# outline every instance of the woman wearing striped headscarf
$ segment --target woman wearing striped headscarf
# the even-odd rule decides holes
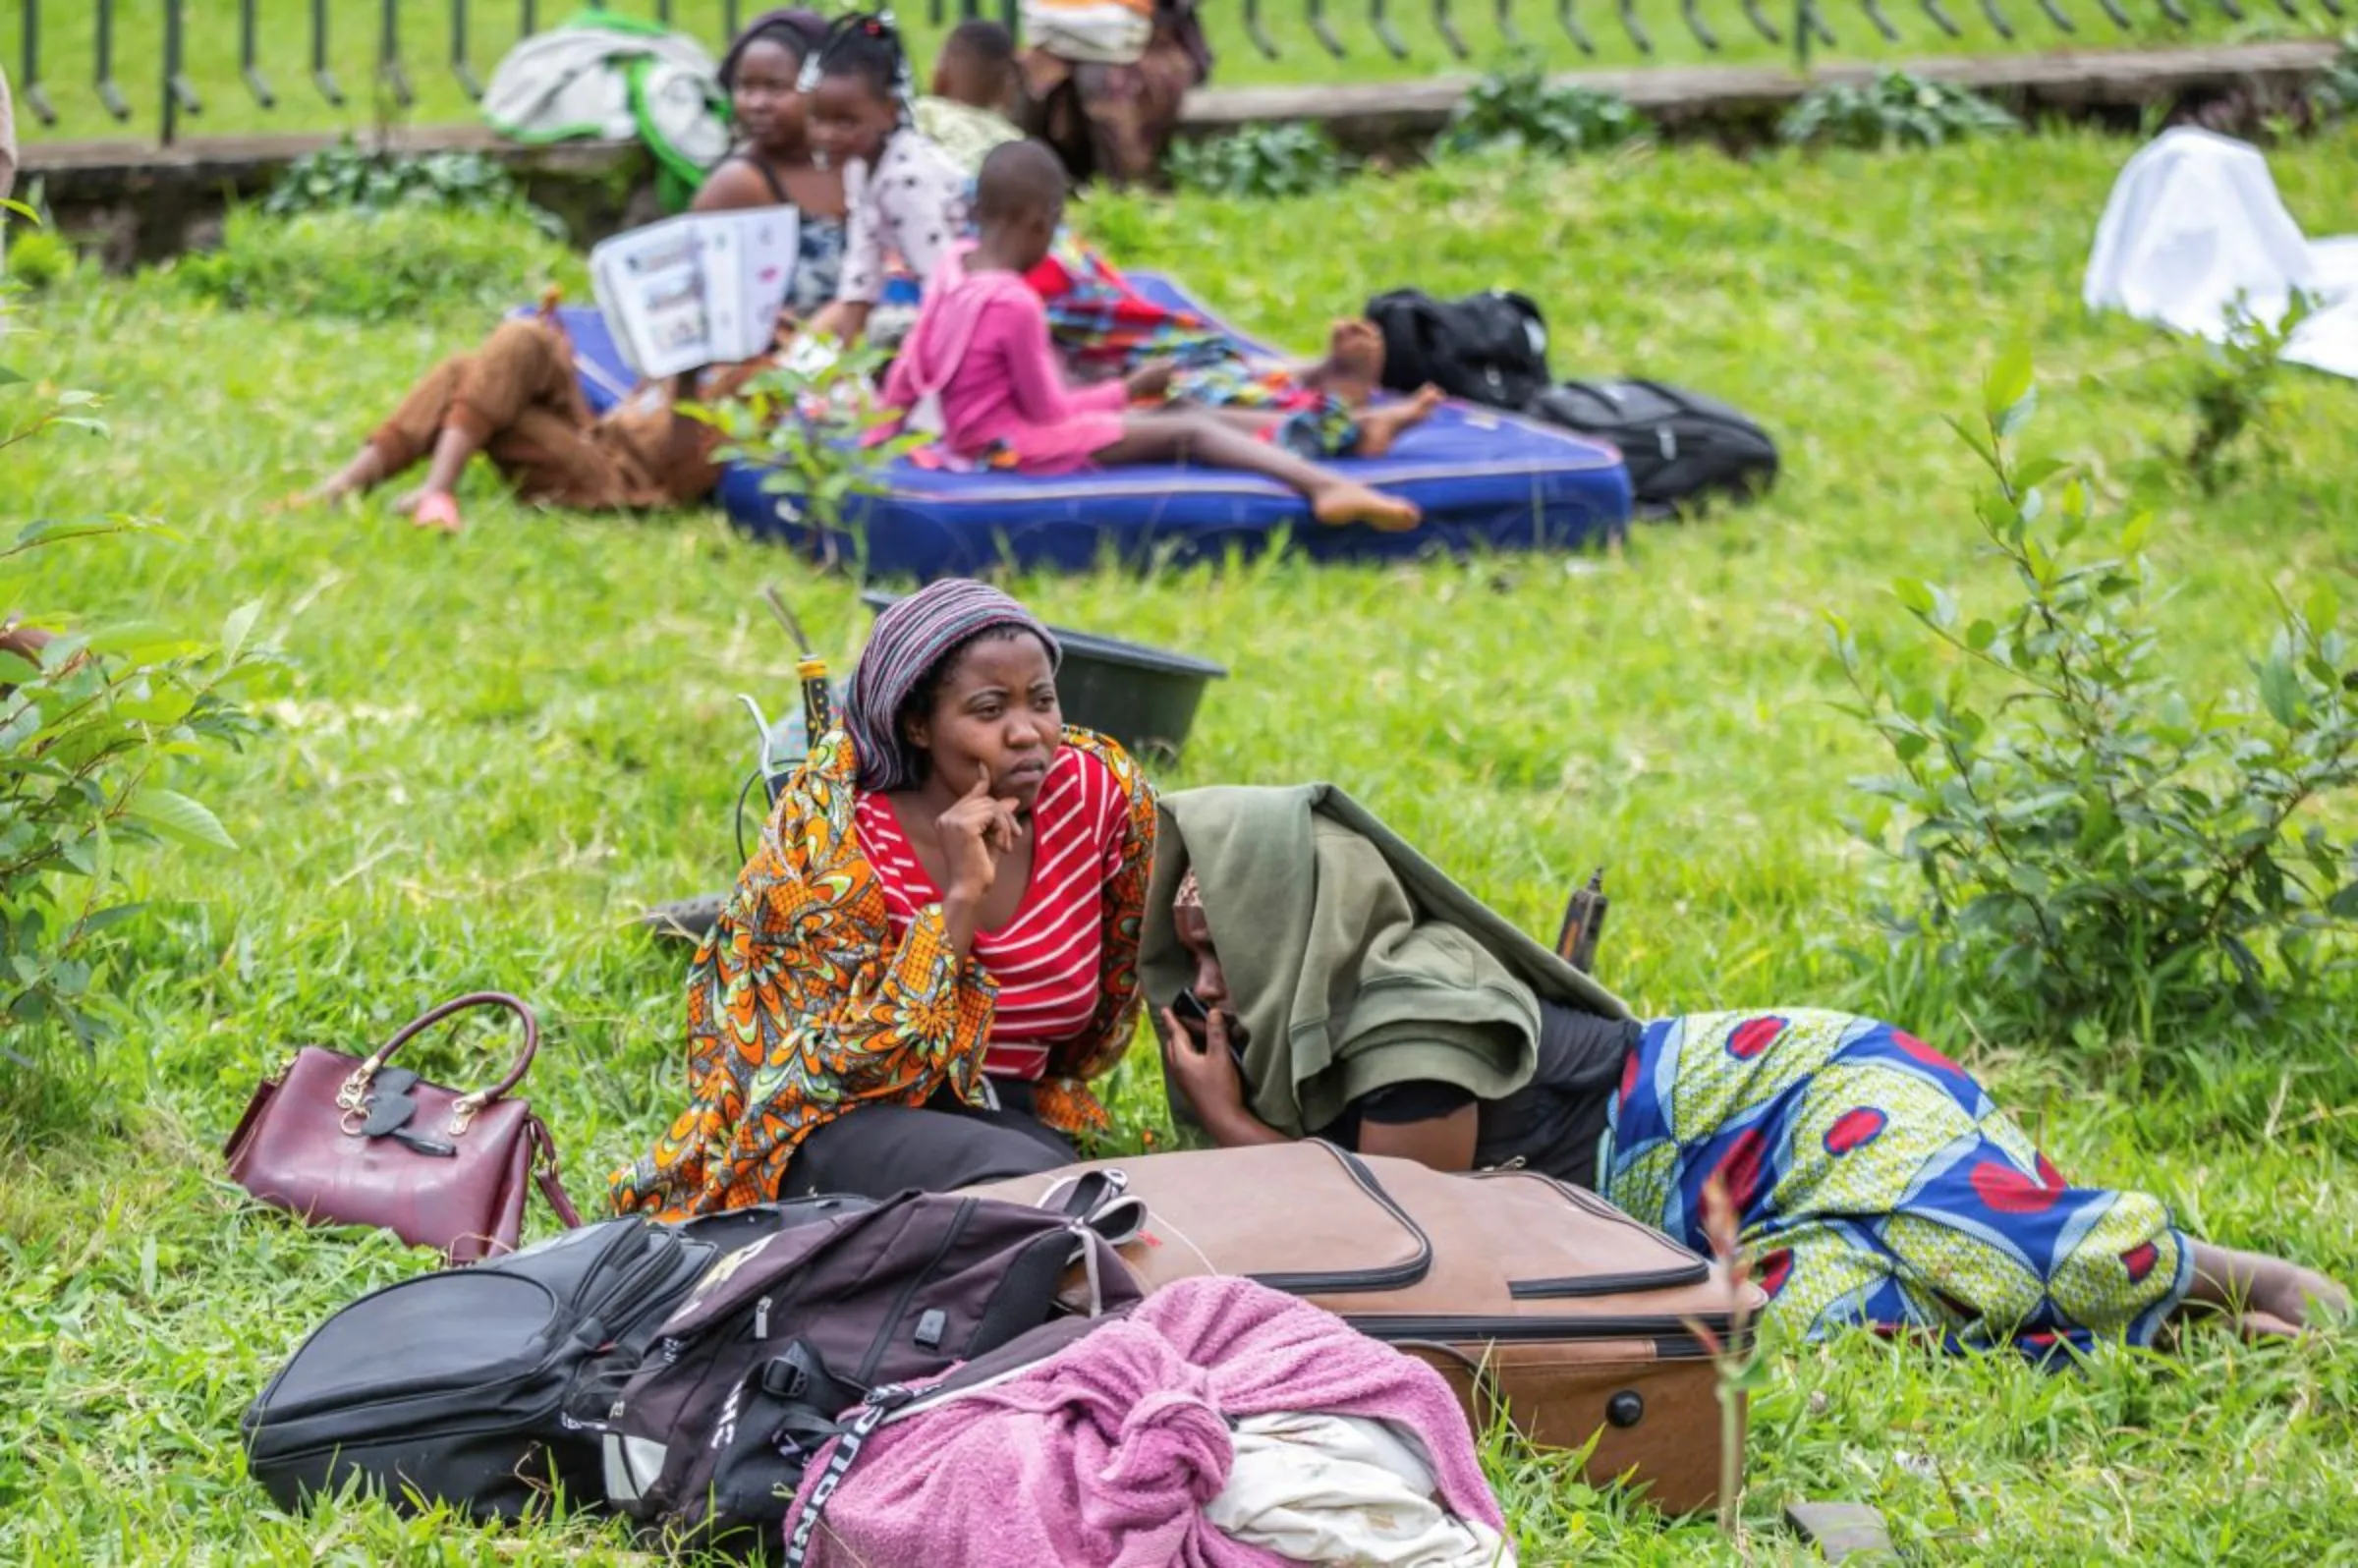
[[[842,728],[823,737],[787,786],[692,971],[688,1006],[689,1104],[648,1155],[612,1178],[616,1210],[674,1218],[823,1190],[884,1196],[911,1187],[937,1190],[1052,1168],[1075,1157],[1068,1136],[1103,1129],[1106,1117],[1087,1086],[1122,1057],[1136,1026],[1138,937],[1156,823],[1151,786],[1113,741],[1061,723],[1054,677],[1061,650],[1051,634],[1014,599],[981,583],[948,579],[882,613],[854,675]]]

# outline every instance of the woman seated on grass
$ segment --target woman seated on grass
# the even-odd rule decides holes
[[[469,461],[478,452],[487,455],[523,500],[593,511],[664,508],[702,501],[718,482],[717,432],[676,410],[680,396],[709,401],[728,397],[769,362],[711,367],[668,384],[644,384],[604,415],[592,414],[580,387],[572,345],[554,316],[552,296],[538,318],[504,321],[478,349],[444,360],[421,379],[345,467],[299,500],[323,504],[387,483],[424,461],[424,480],[393,504],[420,525],[456,533],[462,526],[454,489]],[[800,209],[800,254],[780,321],[783,335],[799,316],[834,298],[842,266],[844,214],[841,176],[814,166],[806,139],[803,97],[796,85],[803,60],[825,30],[814,13],[784,10],[763,16],[737,40],[720,67],[745,141],[712,173],[694,203],[701,212],[791,203]]]
[[[1361,522],[1395,530],[1415,527],[1420,515],[1415,505],[1357,484],[1300,455],[1339,445],[1355,455],[1379,456],[1404,428],[1429,415],[1438,394],[1359,414],[1341,443],[1314,415],[1282,419],[1237,410],[1130,412],[1130,399],[1156,397],[1169,387],[1170,367],[1148,366],[1123,379],[1077,390],[1066,387],[1052,350],[1044,308],[1024,276],[1046,255],[1062,218],[1066,177],[1051,151],[1027,140],[1000,147],[986,157],[977,191],[978,241],[952,250],[932,275],[918,320],[885,384],[884,401],[963,460],[1036,474],[1189,460],[1266,476],[1303,493],[1321,524]]]
[[[2114,1337],[2142,1343],[2188,1310],[2227,1312],[2250,1334],[2286,1334],[2348,1311],[2348,1296],[2323,1275],[2284,1260],[2197,1242],[2173,1227],[2162,1204],[2142,1193],[2072,1187],[1964,1069],[1891,1025],[1819,1010],[1699,1014],[1636,1022],[1619,1001],[1472,898],[1338,791],[1312,787],[1202,789],[1167,795],[1140,961],[1146,990],[1158,1004],[1168,1080],[1215,1143],[1229,1147],[1312,1137],[1450,1171],[1518,1163],[1586,1189],[1703,1251],[1706,1187],[1722,1183],[1773,1321],[1804,1335],[1859,1323],[1963,1348],[2012,1344],[2033,1356]]]
[[[979,583],[948,579],[879,615],[854,675],[843,729],[822,738],[789,782],[692,970],[688,1003],[689,1105],[647,1157],[612,1179],[617,1211],[678,1217],[820,1191],[887,1196],[912,1185],[933,1190],[1053,1168],[1075,1157],[1065,1135],[1103,1129],[1107,1119],[1087,1086],[1122,1056],[1136,1025],[1136,943],[1155,823],[1151,788],[1118,744],[1060,723],[1054,638],[1013,599]]]

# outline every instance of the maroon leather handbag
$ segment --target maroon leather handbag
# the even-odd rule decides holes
[[[410,1023],[365,1059],[317,1046],[303,1046],[284,1069],[258,1086],[225,1149],[231,1178],[256,1199],[316,1224],[367,1224],[389,1229],[412,1245],[439,1248],[449,1263],[472,1262],[518,1247],[528,1188],[536,1181],[560,1220],[569,1228],[582,1223],[559,1179],[556,1153],[547,1130],[524,1100],[509,1097],[533,1061],[538,1045],[538,1022],[526,1002],[503,992],[476,992],[443,1003]],[[505,1077],[489,1090],[462,1092],[431,1084],[390,1062],[412,1037],[457,1012],[479,1006],[503,1007],[522,1021],[524,1048]]]

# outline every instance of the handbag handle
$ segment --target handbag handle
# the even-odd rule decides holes
[[[499,1007],[516,1015],[524,1029],[524,1046],[510,1070],[492,1089],[463,1094],[452,1106],[450,1131],[455,1136],[462,1134],[475,1115],[518,1086],[535,1056],[539,1040],[539,1030],[535,1014],[521,998],[506,992],[482,991],[465,994],[436,1006],[406,1025],[363,1062],[355,1076],[364,1091],[368,1080],[391,1059],[395,1052],[418,1035],[458,1012],[482,1006]]]

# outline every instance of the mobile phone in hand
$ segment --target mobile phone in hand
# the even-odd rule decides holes
[[[1210,1011],[1191,989],[1183,988],[1173,999],[1171,1008],[1199,1049],[1208,1049]],[[1249,1037],[1240,1020],[1230,1013],[1225,1019],[1229,1052],[1241,1074],[1245,1063],[1245,1045]]]
[[[1173,999],[1170,1010],[1193,1032],[1208,1034],[1209,1011],[1190,987],[1182,989]]]

